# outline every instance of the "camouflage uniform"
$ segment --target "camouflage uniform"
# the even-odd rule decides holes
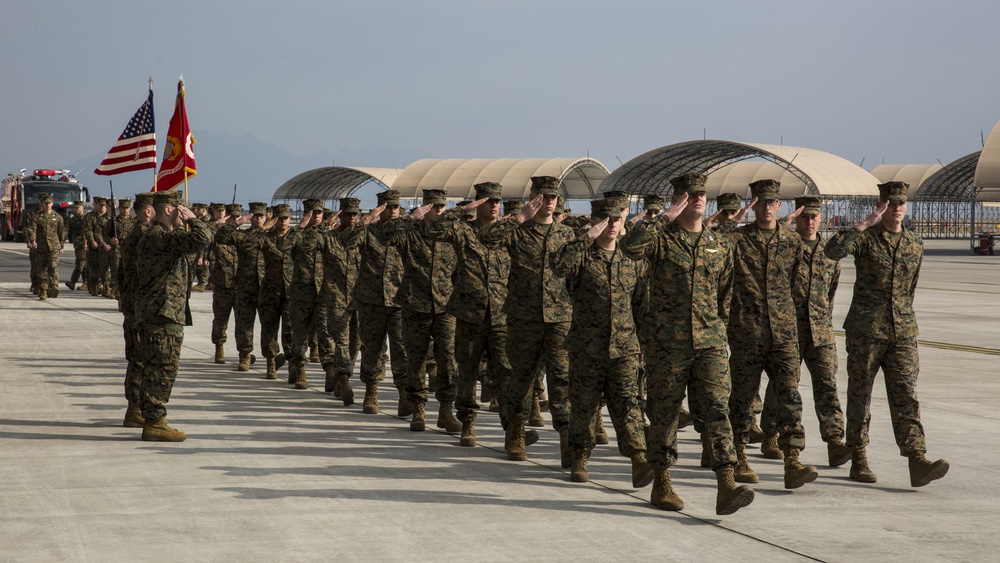
[[[851,306],[846,318],[848,387],[846,444],[850,447],[865,447],[869,440],[870,406],[873,382],[880,367],[883,371],[895,439],[902,455],[924,454],[926,450],[924,430],[921,423],[916,388],[919,365],[917,340],[918,328],[912,305],[923,255],[923,241],[911,231],[904,228],[898,245],[895,249],[890,234],[879,223],[861,232],[853,228],[833,236],[824,249],[826,256],[836,261],[850,254],[854,254],[857,273]]]
[[[70,285],[75,286],[81,278],[85,281],[88,281],[87,270],[87,243],[84,229],[86,215],[74,215],[69,218],[67,226],[69,240],[73,245],[75,253],[75,265],[69,281]]]
[[[773,387],[774,401],[773,423],[767,423],[779,432],[778,443],[782,450],[790,448],[805,449],[805,438],[802,423],[802,401],[798,389],[798,375],[800,360],[792,286],[797,277],[804,252],[801,236],[779,226],[770,238],[754,223],[738,227],[731,233],[734,249],[734,285],[731,316],[728,331],[731,353],[730,362],[733,388],[729,406],[736,443],[747,444],[753,420],[751,405],[760,387],[762,372],[767,371],[769,388]]]
[[[447,310],[456,320],[454,346],[458,373],[456,399],[457,418],[463,422],[474,422],[480,407],[476,399],[476,385],[480,372],[481,359],[486,355],[488,378],[496,390],[496,397],[501,407],[500,416],[502,427],[507,428],[509,413],[508,397],[511,369],[507,356],[507,317],[503,310],[507,295],[507,283],[511,265],[509,253],[501,249],[485,247],[477,236],[485,227],[476,220],[469,222],[462,220],[461,209],[456,208],[441,214],[427,230],[431,235],[452,244],[457,257],[457,267],[453,279],[454,287]],[[489,191],[499,192],[499,185],[485,185],[477,185],[477,198],[495,194]]]
[[[125,216],[119,215],[114,217],[115,230],[118,240],[118,245],[113,245],[109,254],[109,278],[116,293],[120,293],[118,282],[121,276],[118,271],[121,263],[121,246],[126,238],[132,231],[136,221],[130,215],[126,214]],[[126,205],[131,208],[131,200],[124,199],[119,201],[119,206]],[[113,232],[106,233],[106,239],[110,239]]]
[[[804,255],[793,290],[796,309],[799,350],[811,376],[815,407],[820,427],[820,433],[824,442],[842,441],[844,437],[844,418],[837,392],[836,376],[838,368],[837,351],[832,322],[832,309],[840,275],[840,262],[825,257],[824,251],[825,243],[818,234],[815,249],[804,243]],[[765,395],[765,405],[763,411],[762,428],[767,435],[774,434],[774,425],[769,413],[773,412],[773,393]]]
[[[324,331],[330,340],[320,342],[321,360],[324,366],[332,364],[334,373],[345,375],[349,378],[353,371],[360,347],[358,328],[358,316],[354,299],[354,289],[357,283],[360,260],[360,243],[364,235],[364,227],[359,220],[356,225],[349,227],[343,225],[328,232],[327,237],[338,239],[339,243],[331,243],[330,248],[337,251],[327,253],[324,268],[328,289],[324,291],[326,310]],[[345,198],[340,200],[340,211],[359,213],[360,201],[354,198]],[[343,255],[339,252],[338,248],[343,248]]]
[[[138,355],[143,363],[142,382],[142,414],[148,426],[166,417],[166,407],[176,378],[183,339],[183,328],[189,312],[187,300],[190,275],[187,254],[201,250],[210,243],[210,232],[203,222],[193,219],[186,222],[191,232],[180,229],[171,230],[161,223],[153,223],[138,242],[135,267],[137,274],[136,294],[144,297],[135,301],[135,318],[140,334]],[[157,194],[157,203],[167,194]]]
[[[453,403],[456,398],[455,330],[457,319],[447,311],[452,294],[452,277],[457,265],[456,251],[451,244],[430,237],[424,224],[407,218],[398,218],[382,226],[380,237],[386,246],[397,248],[404,265],[404,275],[395,301],[401,308],[403,322],[402,329],[403,340],[409,362],[406,390],[410,400],[415,403],[427,403],[428,381],[424,376],[426,358],[433,337],[433,352],[437,365],[435,396],[439,403]],[[437,192],[442,190],[425,190],[425,192]],[[425,194],[425,205],[430,202]]]
[[[263,356],[269,360],[274,359],[283,349],[287,357],[291,355],[291,327],[289,315],[287,294],[292,278],[291,244],[295,238],[290,237],[291,230],[281,237],[273,227],[263,236],[264,264],[264,275],[261,281],[257,302],[261,325],[261,344]],[[286,214],[291,215],[286,205],[276,206],[275,216],[280,217]],[[279,322],[281,330],[281,349],[278,343]]]
[[[687,233],[674,224],[665,225],[659,221],[642,222],[631,229],[619,243],[620,249],[628,258],[649,260],[649,305],[643,324],[647,379],[647,415],[650,421],[648,456],[650,463],[660,471],[677,462],[677,420],[686,390],[700,407],[705,432],[711,445],[711,465],[714,470],[737,463],[729,417],[729,403],[731,384],[726,348],[727,344],[726,326],[729,316],[733,279],[733,251],[726,238],[708,230],[697,233]]]
[[[214,268],[210,280],[214,286],[212,299],[213,317],[211,340],[217,346],[224,344],[227,340],[228,323],[231,313],[235,311],[237,297],[236,292],[236,275],[238,263],[238,254],[235,246],[214,243],[214,237],[211,245]],[[242,214],[242,205],[236,204],[228,206],[231,214],[234,210]],[[221,225],[214,235],[218,236]]]
[[[304,386],[305,365],[308,360],[309,339],[317,324],[325,314],[319,304],[324,280],[324,254],[327,248],[326,226],[321,224],[293,230],[289,235],[289,244],[291,248],[292,270],[291,284],[288,289],[289,311],[292,335],[291,355],[288,357],[290,381]],[[305,200],[303,211],[322,211],[322,204],[317,200]]]
[[[97,295],[99,290],[107,280],[107,273],[102,270],[101,254],[106,243],[103,235],[104,227],[110,219],[107,212],[101,214],[95,209],[85,215],[85,237],[87,242],[88,284],[88,290],[93,295]],[[95,198],[97,202],[102,201]],[[95,242],[97,247],[94,247]]]
[[[34,243],[38,245],[34,250],[32,261],[35,265],[38,290],[47,292],[51,297],[57,296],[59,283],[58,276],[58,261],[64,245],[65,237],[64,221],[60,215],[53,211],[46,213],[37,210],[25,224],[24,230],[26,242],[30,244]]]
[[[403,343],[401,309],[394,302],[402,281],[404,268],[399,252],[395,247],[386,247],[379,239],[377,235],[381,227],[377,223],[364,228],[361,244],[361,263],[354,297],[358,307],[361,342],[361,365],[360,378],[366,385],[379,383],[385,377],[384,355],[386,351],[386,337],[388,336],[391,358],[393,385],[404,395],[408,368],[407,354]],[[398,192],[390,190],[378,194],[380,204],[389,202],[398,205]]]
[[[214,241],[216,245],[235,247],[237,255],[237,265],[235,278],[236,292],[235,315],[235,334],[238,352],[241,358],[248,356],[253,352],[253,334],[258,308],[258,299],[265,272],[264,250],[266,233],[262,228],[254,227],[244,231],[239,229],[233,224],[224,224],[216,233]],[[262,333],[262,350],[264,345]]]
[[[569,361],[566,342],[572,317],[572,304],[565,280],[553,270],[552,260],[564,245],[575,238],[573,229],[556,223],[542,225],[529,220],[520,225],[514,218],[491,224],[479,232],[480,241],[489,248],[506,249],[510,256],[511,268],[508,283],[508,297],[504,309],[508,319],[507,355],[512,371],[508,397],[511,402],[510,421],[521,424],[527,420],[529,399],[532,392],[535,370],[541,360],[545,360],[550,409],[555,428],[564,432],[568,430],[570,414],[569,383]]]
[[[141,403],[141,382],[143,366],[136,351],[140,348],[138,325],[135,321],[135,310],[139,273],[137,269],[138,257],[138,246],[149,225],[137,220],[133,225],[131,230],[120,245],[121,257],[121,264],[118,270],[119,308],[123,315],[123,329],[127,366],[124,384],[125,396],[130,406],[139,407]],[[148,204],[152,202],[152,194],[137,194],[137,202],[148,199]]]
[[[572,321],[568,339],[570,359],[569,393],[572,406],[570,421],[569,445],[575,452],[589,455],[595,444],[594,418],[601,416],[599,408],[602,396],[606,398],[608,407],[618,438],[619,452],[628,458],[647,449],[643,432],[644,418],[638,403],[637,367],[640,350],[633,317],[632,302],[639,279],[644,276],[644,262],[630,259],[617,250],[609,252],[600,248],[588,235],[584,234],[564,246],[555,259],[555,272],[565,277],[573,293]]]

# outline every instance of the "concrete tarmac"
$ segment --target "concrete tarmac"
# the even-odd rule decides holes
[[[28,292],[28,279],[8,279],[25,268],[23,244],[0,243],[0,472],[0,561],[310,561],[315,560],[402,561],[584,561],[633,560],[678,561],[865,561],[992,561],[1000,544],[1000,427],[1000,258],[965,255],[966,243],[929,241],[915,304],[922,333],[920,395],[930,458],[947,457],[952,467],[947,477],[918,490],[909,486],[906,461],[895,446],[881,376],[874,391],[869,461],[880,480],[869,486],[848,479],[848,466],[827,468],[806,372],[801,383],[808,445],[801,459],[820,468],[819,480],[793,492],[782,488],[782,464],[752,451],[751,463],[761,476],[754,503],[731,516],[715,516],[715,474],[698,466],[700,447],[692,428],[680,432],[681,459],[671,475],[687,507],[680,513],[660,512],[649,505],[650,488],[631,488],[628,463],[613,443],[595,448],[588,483],[575,484],[559,465],[558,436],[548,423],[525,463],[506,461],[497,415],[483,411],[477,423],[479,446],[460,448],[457,437],[433,428],[437,403],[428,402],[429,431],[414,433],[395,415],[397,394],[389,381],[380,385],[382,414],[361,414],[362,383],[352,377],[358,404],[348,407],[322,391],[322,368],[309,364],[310,390],[294,391],[283,371],[276,382],[264,380],[262,358],[246,373],[237,372],[231,322],[225,366],[212,363],[211,293],[193,293],[194,326],[186,328],[180,371],[168,409],[171,424],[189,434],[181,444],[142,443],[139,429],[122,428],[124,359],[120,316],[115,302],[64,288],[59,298],[41,303]],[[852,297],[853,264],[847,259],[836,303],[835,324],[839,329]],[[846,353],[840,336],[840,396],[846,404]],[[73,263],[68,251],[61,268]]]

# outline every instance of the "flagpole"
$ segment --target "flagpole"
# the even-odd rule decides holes
[[[154,158],[154,165],[152,169],[154,178],[153,179],[153,193],[157,192],[157,164]],[[152,92],[153,81],[150,75],[148,82],[149,91]],[[154,139],[155,137],[155,130],[154,132]],[[151,106],[151,112],[153,109]],[[154,147],[155,150],[155,144]]]
[[[182,74],[180,78],[181,86],[181,103],[184,109],[181,113],[180,117],[181,121],[181,130],[182,134],[187,133],[181,143],[183,152],[183,157],[182,164],[184,171],[184,197],[185,205],[189,207],[188,190],[188,176],[186,163],[187,159],[188,141],[191,134],[186,123],[186,89]]]

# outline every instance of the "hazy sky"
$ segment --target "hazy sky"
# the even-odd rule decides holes
[[[702,137],[740,141],[799,145],[832,152],[870,169],[878,163],[945,163],[979,149],[981,128],[987,135],[1000,118],[1000,2],[792,1],[667,2],[517,1],[202,1],[3,0],[4,33],[0,34],[0,175],[24,167],[58,166],[107,150],[146,96],[146,77],[153,76],[158,139],[162,150],[179,74],[186,79],[188,112],[193,129],[250,135],[300,155],[377,146],[424,151],[434,157],[595,157],[611,168],[655,147]]]

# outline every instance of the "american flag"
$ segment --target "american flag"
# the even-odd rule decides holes
[[[137,111],[131,119],[117,141],[94,172],[99,175],[114,175],[139,170],[156,168],[156,145],[153,103],[153,92],[151,88],[147,100]]]

